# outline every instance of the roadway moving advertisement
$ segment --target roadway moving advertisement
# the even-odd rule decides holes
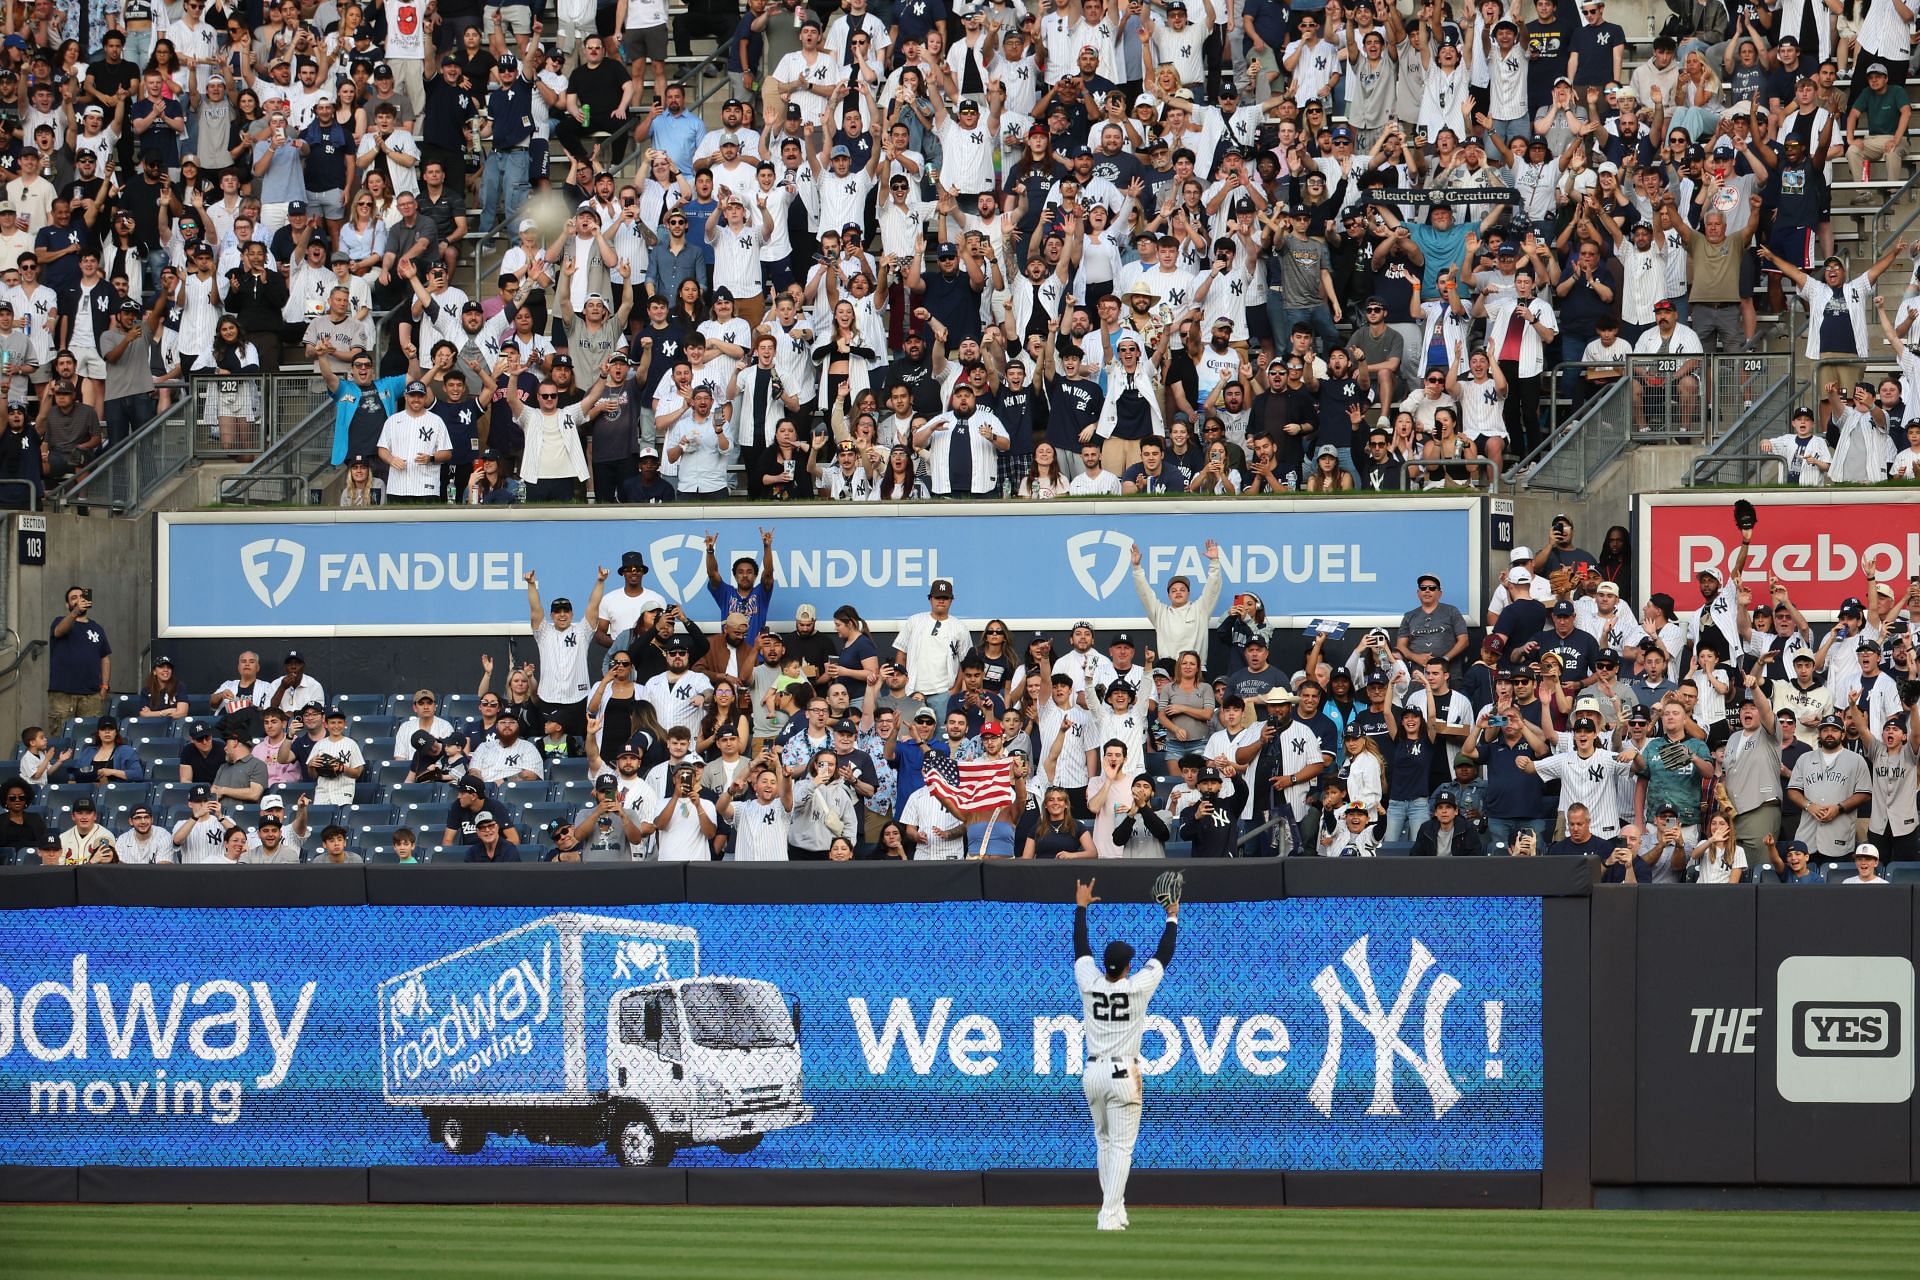
[[[1084,1167],[1090,1159],[1069,906],[973,902],[821,906],[684,904],[576,910],[526,907],[80,908],[7,912],[0,978],[0,1165],[289,1166],[540,1164],[959,1169]],[[1190,904],[1141,1047],[1148,1112],[1136,1159],[1143,1168],[1534,1171],[1542,1154],[1541,905],[1536,898],[1319,898]],[[1149,956],[1162,921],[1151,905],[1104,904],[1093,909],[1094,948],[1121,937]]]

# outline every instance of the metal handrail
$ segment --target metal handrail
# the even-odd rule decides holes
[[[26,644],[9,664],[0,669],[0,681],[12,675],[33,658],[48,647],[49,641],[37,638]]]
[[[131,435],[99,456],[81,473],[47,495],[48,506],[64,507],[96,500],[117,510],[134,510],[156,486],[183,469],[192,456],[192,439],[173,442],[167,436],[184,425],[191,432],[191,420],[194,397],[184,393]],[[141,463],[152,454],[153,460],[144,478],[141,474]],[[126,485],[125,492],[115,492],[112,482],[121,481]],[[177,453],[169,446],[179,444]]]
[[[1728,466],[1739,464],[1756,472],[1767,463],[1778,464],[1782,472],[1777,483],[1786,483],[1788,460],[1775,453],[1744,452],[1723,454],[1695,459],[1686,484],[1692,487],[1705,487],[1720,483],[1715,479],[1705,478],[1709,476],[1715,477]],[[1732,483],[1743,485],[1761,483],[1758,479],[1744,476]]]
[[[1920,169],[1917,169],[1886,201],[1872,217],[1871,257],[1877,259],[1884,250],[1884,246],[1892,239],[1900,238],[1903,234],[1920,216],[1920,203],[1916,203],[1897,227],[1889,227],[1888,223],[1895,205],[1914,192],[1916,183],[1920,183]]]

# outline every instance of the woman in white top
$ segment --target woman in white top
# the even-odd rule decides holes
[[[1357,722],[1348,726],[1345,736],[1345,747],[1347,754],[1346,784],[1350,803],[1365,806],[1372,822],[1384,818],[1385,784],[1385,768],[1383,758],[1378,748]]]
[[[663,226],[666,214],[695,198],[693,188],[687,176],[678,171],[665,151],[653,150],[647,154],[644,180],[640,193],[641,220],[644,225],[657,229]]]
[[[1020,485],[1018,497],[1030,499],[1052,499],[1067,495],[1069,481],[1060,468],[1057,453],[1053,445],[1045,440],[1036,443],[1031,471]]]
[[[889,450],[884,468],[870,488],[867,498],[874,501],[904,501],[928,498],[927,486],[915,475],[912,450],[906,444],[896,444]]]
[[[1689,855],[1689,864],[1697,869],[1697,884],[1731,884],[1740,882],[1748,865],[1745,854],[1735,839],[1734,821],[1731,812],[1725,809],[1716,809],[1709,818],[1706,837]]]

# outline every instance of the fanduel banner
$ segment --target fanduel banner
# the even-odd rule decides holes
[[[663,1164],[946,1169],[1088,1167],[1094,1148],[1079,1078],[1083,1055],[1068,906],[972,902],[867,906],[684,905],[582,910],[435,906],[219,910],[91,907],[7,912],[0,975],[0,1166]],[[1187,906],[1173,967],[1153,1000],[1141,1052],[1148,1107],[1138,1165],[1185,1169],[1538,1170],[1542,1155],[1541,905],[1534,898],[1304,899]],[[1162,923],[1151,905],[1117,903],[1093,910],[1094,948],[1121,936],[1149,957]]]
[[[1366,623],[1397,621],[1414,600],[1413,574],[1436,572],[1456,601],[1478,599],[1482,524],[1475,497],[1387,502],[924,504],[801,511],[728,508],[646,508],[643,517],[529,510],[433,513],[164,514],[159,517],[160,635],[236,637],[501,633],[528,625],[524,573],[536,571],[544,600],[563,594],[583,608],[597,566],[614,567],[624,551],[639,550],[650,566],[646,584],[703,621],[719,617],[706,588],[703,534],[715,532],[723,574],[736,556],[761,557],[761,527],[776,531],[774,618],[787,619],[804,600],[827,612],[844,602],[877,625],[892,626],[925,609],[928,587],[938,577],[954,580],[961,615],[1002,617],[1016,625],[1064,627],[1085,618],[1101,626],[1137,625],[1143,614],[1130,582],[1130,548],[1137,542],[1156,593],[1175,574],[1204,579],[1206,540],[1218,540],[1226,583],[1218,612],[1235,590],[1260,594],[1271,618],[1289,625],[1328,616]]]
[[[1808,613],[1832,614],[1847,597],[1866,597],[1865,573],[1870,569],[1878,579],[1903,585],[1920,571],[1920,490],[1860,488],[1747,494],[1759,516],[1743,577],[1764,599],[1769,578],[1787,585],[1794,603]],[[1696,493],[1643,495],[1639,500],[1640,579],[1643,592],[1669,592],[1682,610],[1699,607],[1696,576],[1704,568],[1725,577],[1741,539],[1731,512],[1732,497]]]

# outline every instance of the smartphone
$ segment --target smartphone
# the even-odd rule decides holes
[[[1508,723],[1508,718],[1504,715],[1495,714],[1497,715],[1489,715],[1486,722],[1489,727],[1502,728]]]

